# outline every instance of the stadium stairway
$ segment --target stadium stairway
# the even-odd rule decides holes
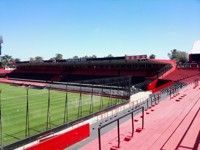
[[[180,93],[172,98],[168,98],[164,101],[157,105],[147,110],[145,116],[145,126],[143,130],[139,129],[141,122],[141,116],[135,117],[135,127],[136,131],[133,137],[130,137],[131,133],[131,122],[130,120],[120,125],[120,147],[118,148],[117,137],[117,130],[116,128],[105,134],[101,136],[102,142],[102,149],[120,149],[127,150],[133,149],[142,150],[148,149],[152,150],[165,149],[169,150],[180,149],[200,149],[200,142],[199,144],[200,136],[200,100],[200,85],[191,84],[178,92]],[[98,149],[98,139],[97,139],[79,149],[81,150]]]

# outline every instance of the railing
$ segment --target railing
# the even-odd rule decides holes
[[[52,99],[50,95],[51,93],[51,87],[45,92],[47,93],[41,93],[48,97],[48,102],[46,106],[45,104],[45,108],[41,107],[37,107],[38,110],[42,110],[38,108],[46,109],[46,115],[44,115],[43,119],[45,123],[46,124],[39,123],[39,121],[37,127],[41,125],[42,129],[35,132],[35,134],[30,134],[30,131],[35,130],[36,126],[29,127],[29,121],[31,126],[32,119],[29,119],[29,114],[31,114],[31,111],[33,107],[28,99],[30,97],[28,96],[33,97],[32,95],[29,95],[28,91],[33,89],[31,89],[27,88],[26,90],[27,94],[23,96],[27,103],[24,105],[23,110],[27,113],[24,113],[24,121],[25,119],[24,126],[25,130],[19,130],[23,132],[24,132],[25,136],[21,136],[21,134],[20,134],[18,139],[12,141],[12,142],[16,142],[9,145],[8,144],[7,146],[8,142],[0,145],[1,146],[5,149],[13,149],[30,142],[37,140],[37,138],[45,134],[52,132],[58,132],[67,128],[71,126],[75,126],[74,123],[76,123],[80,121],[82,122],[91,118],[98,115],[103,111],[107,111],[111,109],[114,109],[114,107],[118,107],[124,103],[127,103],[128,101],[123,99],[123,103],[120,97],[113,98],[113,94],[112,90],[113,89],[109,90],[110,94],[106,101],[103,99],[105,96],[103,92],[103,86],[101,90],[100,89],[98,95],[92,91],[94,91],[93,87],[90,88],[92,92],[88,95],[87,96],[88,97],[86,102],[87,106],[89,106],[87,111],[87,116],[85,116],[86,114],[83,114],[82,103],[83,102],[86,95],[83,95],[82,91],[83,87],[79,86],[80,91],[81,91],[77,97],[77,103],[73,102],[74,105],[78,111],[77,113],[77,111],[72,115],[77,115],[76,119],[78,119],[76,121],[72,121],[68,119],[69,112],[68,114],[68,108],[70,108],[70,103],[69,105],[68,101],[70,98],[67,90],[68,88],[66,84],[66,92],[62,93],[64,97],[63,105],[65,106],[63,112],[61,109],[60,114],[64,115],[63,116],[62,118],[59,118],[60,121],[56,128],[54,125],[51,116],[54,112],[52,108],[52,102],[56,99]],[[100,103],[99,106],[98,110],[95,110],[95,106],[96,107],[94,102],[95,96],[98,96],[98,99]],[[22,102],[20,103],[15,100],[13,100],[10,102],[16,105],[16,103],[18,107]],[[3,133],[0,130],[0,134]],[[54,122],[56,119],[55,118],[54,116]],[[105,103],[103,105],[103,102],[107,102]],[[0,119],[0,124],[2,123]],[[0,138],[3,139],[7,139],[5,138]],[[5,102],[9,101],[7,100],[8,101],[3,101]],[[4,131],[5,136],[6,135]],[[1,124],[0,127],[1,129]],[[5,129],[3,130],[6,131]]]
[[[151,80],[146,80],[146,81],[136,84],[131,87],[131,94],[135,94],[141,91],[145,88],[146,88],[147,85],[153,81]]]
[[[112,108],[108,108],[107,110],[103,110],[101,113],[99,112],[86,117],[81,118],[78,120],[82,120],[84,121],[79,124],[81,124],[85,122],[95,123],[98,122],[102,122],[107,119],[106,124],[105,124],[100,127],[101,128],[112,123],[125,117],[129,115],[134,116],[135,113],[133,112],[137,112],[138,114],[138,110],[142,109],[146,110],[154,105],[158,104],[161,100],[167,98],[162,96],[165,94],[166,94],[171,97],[172,97],[179,93],[179,90],[185,86],[186,85],[180,84],[175,84],[175,85],[168,88],[158,93],[155,93],[153,94],[148,97],[144,97],[132,102],[127,103],[120,106],[115,106]],[[21,140],[18,144],[18,146],[25,143],[25,141],[33,141],[37,139],[40,136],[50,132],[54,132],[62,130],[66,128],[67,127],[71,126],[71,128],[73,128],[80,125],[76,124],[73,124],[76,122],[70,122],[70,123],[60,126],[56,129],[51,129],[47,131],[29,138],[27,139]],[[7,149],[16,147],[16,145],[10,145],[3,148]],[[199,84],[199,81],[195,80],[194,83],[195,85]],[[132,134],[133,136],[134,127],[133,129],[134,123],[132,126]],[[117,114],[122,113],[125,115],[120,116]],[[144,125],[144,116],[143,118],[143,127]],[[92,120],[91,122],[88,120],[89,118]],[[119,116],[118,118],[114,118],[117,116]],[[119,123],[116,124],[119,126]],[[143,117],[144,115],[144,114],[142,115]],[[118,132],[120,131],[119,129]]]
[[[131,136],[133,136],[134,132],[134,124],[133,120],[134,116],[134,112],[137,112],[138,114],[138,110],[142,110],[142,130],[144,127],[144,110],[147,110],[153,106],[158,104],[161,100],[164,100],[166,95],[170,97],[171,98],[175,96],[180,92],[178,91],[186,85],[184,84],[176,84],[172,86],[167,88],[164,92],[162,91],[152,94],[148,97],[141,98],[132,102],[130,102],[124,106],[121,106],[121,108],[117,108],[120,110],[117,112],[116,111],[113,113],[114,112],[104,112],[104,115],[107,117],[101,117],[101,119],[96,121],[101,121],[100,126],[98,129],[99,146],[99,150],[101,150],[102,149],[101,144],[101,129],[111,124],[112,123],[117,122],[117,130],[118,144],[117,146],[119,149],[120,145],[120,127],[119,123],[120,119],[121,119],[129,115],[131,115],[132,125],[132,129],[131,127],[132,133],[131,131]],[[194,84],[197,85],[200,83],[198,81],[194,81]],[[122,116],[117,115],[120,113],[124,113],[123,114]],[[115,110],[110,110],[110,111],[114,111]],[[105,115],[105,113],[107,113],[107,115]],[[102,123],[104,122],[105,124]],[[118,118],[115,118],[116,117]],[[111,118],[113,119],[110,119]]]
[[[162,76],[164,73],[168,71],[172,68],[174,67],[171,65],[166,65],[165,67],[161,69],[158,73],[158,77]]]
[[[98,134],[99,146],[99,150],[101,150],[101,129],[117,121],[117,125],[118,141],[118,149],[120,146],[120,129],[119,125],[120,127],[119,123],[120,119],[121,119],[131,114],[132,122],[132,132],[131,136],[133,137],[134,131],[134,119],[133,121],[134,116],[133,113],[137,111],[142,110],[142,117],[143,115],[142,120],[142,130],[144,127],[144,107],[140,107],[142,108],[139,108],[135,110],[132,109],[132,111],[128,113],[127,114],[113,120],[103,125],[98,128]]]

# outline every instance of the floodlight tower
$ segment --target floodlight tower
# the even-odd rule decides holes
[[[2,46],[1,45],[3,42],[3,38],[4,37],[0,36],[0,69],[2,66],[2,61],[1,50]]]

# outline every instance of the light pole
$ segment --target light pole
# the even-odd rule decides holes
[[[2,59],[1,52],[2,46],[1,45],[3,42],[3,38],[4,37],[0,36],[0,67],[2,67]]]

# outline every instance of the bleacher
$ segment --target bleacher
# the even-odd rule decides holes
[[[60,74],[61,72],[62,74],[63,69],[57,68],[51,69],[53,68],[30,68],[32,67],[24,69],[22,68],[14,70],[11,74],[8,75],[8,77],[12,79],[12,78],[19,79],[34,80],[51,81],[51,79],[55,76]]]
[[[37,80],[48,81],[52,80],[50,79],[54,77],[54,75],[52,74],[48,74],[34,73],[16,73],[14,74],[10,74],[9,77],[10,79],[14,78],[15,79],[20,79],[33,80]]]
[[[177,69],[170,74],[163,78],[164,79],[166,80],[170,80],[182,82],[187,84],[192,82],[198,77],[200,77],[200,73],[199,69]]]
[[[167,66],[171,65],[171,61],[166,61],[158,60],[160,61],[152,60],[139,61],[136,59],[127,59],[124,57],[114,57],[108,59],[104,58],[92,60],[63,60],[60,62],[45,62],[47,61],[36,63],[38,62],[28,62],[30,63],[25,62],[21,62],[17,64],[17,69],[8,75],[9,79],[15,79],[36,80],[40,80],[44,82],[75,82],[84,80],[88,80],[106,78],[124,76],[128,76],[132,77],[132,84],[136,84],[142,82],[146,80],[153,80],[157,78],[160,71]]]
[[[122,76],[132,76],[132,84],[135,84],[146,81],[145,80],[146,75],[148,71],[149,70],[141,69],[101,69],[97,68],[91,69],[45,69],[33,69],[29,68],[31,69],[18,69],[14,71],[8,76],[10,79],[14,79],[35,80],[49,81],[66,82],[75,82],[79,81],[97,79],[106,78]],[[156,73],[157,72],[153,73],[156,74]]]
[[[0,74],[7,74],[12,72],[14,70],[6,70],[2,68],[0,68]]]
[[[100,145],[102,149],[108,149],[112,150],[123,149],[136,149],[141,150],[146,149],[153,150],[164,149],[168,150],[181,149],[191,149],[198,150],[200,147],[199,139],[200,141],[200,119],[200,115],[199,111],[200,105],[200,91],[199,93],[200,86],[193,83],[184,88],[180,90],[175,94],[171,97],[166,98],[158,104],[150,106],[149,109],[146,109],[145,113],[134,116],[133,123],[130,119],[120,124],[119,129],[116,127],[105,134],[101,135],[101,143],[99,142],[99,138],[97,138],[87,144],[80,146],[79,150],[98,149]],[[142,118],[145,118],[144,125],[141,129]],[[132,109],[128,110],[129,113]],[[198,79],[197,77],[193,79]],[[99,129],[101,125],[100,123]]]
[[[2,68],[0,68],[0,77],[5,77],[13,71],[14,70],[6,70]]]

